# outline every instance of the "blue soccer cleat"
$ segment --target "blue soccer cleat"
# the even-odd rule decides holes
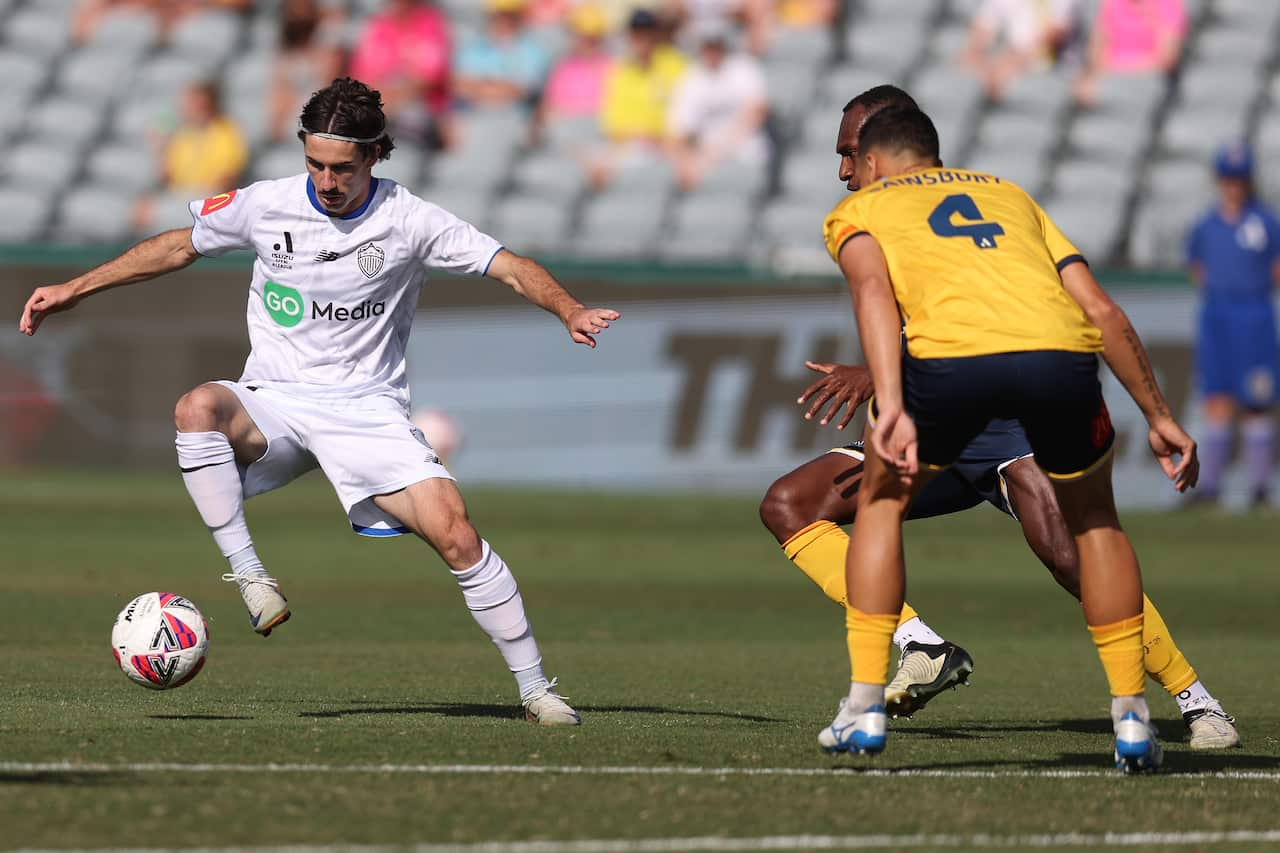
[[[1135,713],[1129,710],[1115,725],[1116,740],[1114,752],[1116,767],[1127,774],[1157,771],[1162,763],[1163,753],[1154,725],[1144,721]]]
[[[836,717],[829,726],[819,732],[818,743],[825,753],[879,754],[885,748],[886,740],[887,718],[884,706],[879,704],[870,707],[860,713],[851,712],[846,698],[841,699]]]

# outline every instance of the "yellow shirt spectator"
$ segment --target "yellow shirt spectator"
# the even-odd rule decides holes
[[[601,109],[601,128],[606,137],[614,141],[643,140],[660,141],[666,137],[668,107],[676,85],[686,69],[686,61],[677,49],[664,45],[655,50],[647,66],[642,66],[633,59],[617,62],[606,78]]]
[[[235,183],[235,179],[246,167],[248,160],[248,150],[240,131],[230,119],[218,117],[211,120],[203,126],[187,125],[179,127],[167,144],[165,152],[166,175],[169,189],[194,195],[225,189]]]

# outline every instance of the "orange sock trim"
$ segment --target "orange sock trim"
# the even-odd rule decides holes
[[[918,617],[918,612],[908,603],[904,601],[901,611],[898,618],[898,624],[894,627],[899,627],[906,622],[910,620]]]
[[[1142,694],[1145,674],[1143,666],[1143,615],[1139,614],[1113,623],[1088,627],[1098,651],[1113,696],[1132,696]]]
[[[850,606],[846,611],[847,643],[851,663],[852,681],[870,684],[885,685],[887,681],[893,635],[898,623],[899,614],[866,614]]]
[[[782,545],[785,555],[821,589],[828,598],[842,606],[846,604],[845,564],[849,541],[848,535],[837,525],[829,521],[818,521],[807,526],[792,536]]]
[[[1144,614],[1143,633],[1144,663],[1145,671],[1170,694],[1174,696],[1190,687],[1199,677],[1175,643],[1167,626],[1153,602],[1144,595]]]

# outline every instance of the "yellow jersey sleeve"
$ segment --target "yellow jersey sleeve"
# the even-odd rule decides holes
[[[867,233],[863,212],[859,209],[857,194],[843,200],[829,213],[824,221],[824,242],[831,257],[838,265],[840,251],[845,243],[852,237],[862,233]]]
[[[1076,246],[1067,238],[1043,209],[1033,201],[1044,239],[1056,268],[1060,272],[1064,268],[1072,263],[1085,261],[1084,257]]]

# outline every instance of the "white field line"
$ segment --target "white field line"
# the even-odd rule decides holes
[[[1280,830],[1236,831],[1035,834],[1031,835],[934,834],[803,835],[750,837],[708,837],[548,841],[483,842],[471,844],[339,845],[309,845],[238,848],[183,848],[183,853],[234,853],[242,850],[257,853],[422,853],[667,853],[671,851],[756,851],[779,850],[873,849],[907,850],[918,847],[1045,849],[1049,848],[1208,845],[1228,843],[1280,843]],[[91,853],[165,853],[158,849],[131,848],[93,848]],[[50,853],[54,851],[21,850],[16,853]]]
[[[929,769],[886,769],[849,767],[823,768],[775,768],[672,766],[602,766],[451,764],[352,764],[348,765],[285,763],[240,764],[145,762],[138,763],[0,762],[0,773],[73,773],[92,774],[165,772],[199,773],[302,774],[510,775],[665,776],[746,777],[815,777],[848,778],[874,777],[995,779],[1008,778],[1076,779],[1081,778],[1124,779],[1114,770],[978,770],[935,768]],[[1166,777],[1208,779],[1280,781],[1280,771],[1198,771],[1161,773]]]

